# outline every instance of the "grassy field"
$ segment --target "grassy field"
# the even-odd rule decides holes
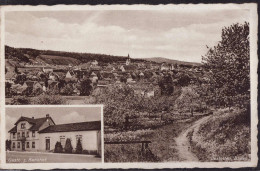
[[[176,144],[175,139],[182,131],[184,129],[188,127],[197,120],[203,116],[196,116],[183,120],[177,120],[172,123],[159,127],[155,129],[150,129],[131,131],[119,132],[109,133],[105,134],[105,141],[115,141],[138,140],[149,140],[153,142],[149,146],[149,152],[145,155],[141,155],[141,144],[119,145],[115,144],[109,145],[111,144],[105,144],[105,152],[104,150],[105,158],[105,162],[157,162],[178,161],[182,160],[179,157],[178,152],[175,148]]]
[[[250,119],[249,114],[240,110],[236,109],[228,110],[230,109],[221,109],[216,111],[208,121],[202,124],[198,130],[194,130],[189,133],[189,137],[191,145],[192,152],[196,154],[200,161],[249,161],[250,159],[251,148],[250,145]]]

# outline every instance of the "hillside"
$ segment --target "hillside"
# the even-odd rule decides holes
[[[161,57],[154,57],[150,58],[143,58],[143,60],[150,61],[158,63],[164,63],[175,64],[182,65],[180,64],[185,65],[193,65],[197,66],[201,65],[200,63],[190,62],[181,61],[169,59]]]
[[[67,64],[71,62],[73,62],[70,64],[86,63],[90,61],[96,60],[100,63],[108,63],[121,61],[125,61],[127,57],[128,56],[116,56],[103,54],[85,53],[69,52],[59,51],[45,50],[41,50],[26,48],[16,48],[8,46],[5,46],[5,59],[16,61],[19,63],[34,63],[36,59],[37,60],[41,62],[45,62],[49,64]],[[134,61],[144,61],[141,59],[131,59]],[[61,61],[64,60],[65,58],[65,61]]]
[[[62,65],[73,64],[73,65],[81,63],[86,63],[90,61],[96,60],[100,63],[110,63],[114,62],[125,61],[127,57],[128,56],[116,56],[103,54],[85,53],[68,52],[60,51],[45,50],[41,50],[26,48],[15,48],[7,46],[5,46],[5,58],[10,60],[16,61],[20,63],[33,63],[36,61],[42,63],[44,63],[56,65]],[[194,65],[196,66],[201,65],[200,63],[188,62],[173,60],[161,57],[153,57],[151,58],[144,58],[138,59],[132,58],[133,63],[134,62],[139,62],[146,61],[160,63],[164,63],[183,65]]]
[[[40,63],[43,63],[55,65],[67,65],[71,64],[73,65],[77,65],[81,63],[82,62],[74,58],[68,57],[57,56],[49,55],[41,55],[37,57],[36,56],[36,61]]]
[[[191,145],[191,151],[196,154],[200,161],[249,161],[251,152],[250,145],[250,114],[246,110],[236,109],[220,109],[215,111],[206,122],[202,123],[201,125],[197,130],[195,129],[189,133],[188,137],[190,141]]]

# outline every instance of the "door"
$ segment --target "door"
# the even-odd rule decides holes
[[[25,151],[25,142],[22,142],[22,151]]]
[[[50,150],[50,139],[46,139],[46,151],[49,150]]]

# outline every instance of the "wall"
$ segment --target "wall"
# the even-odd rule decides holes
[[[32,131],[28,130],[32,125],[26,121],[22,121],[17,124],[17,132],[16,134],[15,132],[15,138],[13,138],[13,134],[11,132],[10,134],[11,146],[11,150],[14,151],[22,151],[22,141],[20,140],[18,140],[18,132],[20,132],[20,137],[22,137],[22,132],[25,132],[25,151],[37,151],[37,150],[39,147],[39,135],[37,131],[35,131],[35,137],[32,137]],[[22,127],[21,129],[21,124],[24,123],[26,124],[24,130]],[[32,148],[32,142],[35,142],[35,148]],[[27,148],[26,143],[29,142],[29,148]],[[18,143],[19,141],[20,143],[20,148],[17,147]],[[27,137],[27,130],[29,133],[29,137]],[[15,148],[13,148],[13,141],[15,144]]]
[[[48,133],[43,133],[39,134],[40,138],[39,139],[39,151],[45,151],[46,149],[46,138],[50,138],[50,149],[51,151],[54,150],[56,142],[60,142],[60,136],[65,136],[65,142],[67,138],[70,138],[71,140],[72,146],[74,151],[76,148],[76,135],[82,135],[82,144],[83,150],[98,150],[98,131],[79,131],[77,132],[66,132]],[[99,137],[101,138],[100,135]]]

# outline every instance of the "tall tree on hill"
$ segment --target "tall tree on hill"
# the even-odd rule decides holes
[[[159,86],[163,95],[170,95],[172,94],[174,90],[173,81],[171,75],[167,74],[168,75],[164,75],[162,79],[160,79],[159,84]]]
[[[250,101],[250,79],[249,75],[250,69],[249,61],[250,57],[249,36],[249,23],[245,22],[244,24],[234,24],[228,27],[223,28],[221,37],[222,39],[216,47],[210,48],[205,56],[203,56],[203,60],[204,66],[207,71],[207,76],[209,79],[208,86],[210,86],[211,93],[211,97],[215,99],[215,103],[218,103],[218,105],[230,107],[236,105],[242,107],[248,106]]]
[[[17,74],[19,74],[19,72],[17,66],[15,66],[14,72]]]
[[[85,79],[87,80],[82,81],[80,85],[80,95],[82,96],[86,96],[90,95],[92,89],[91,80],[89,79]]]

